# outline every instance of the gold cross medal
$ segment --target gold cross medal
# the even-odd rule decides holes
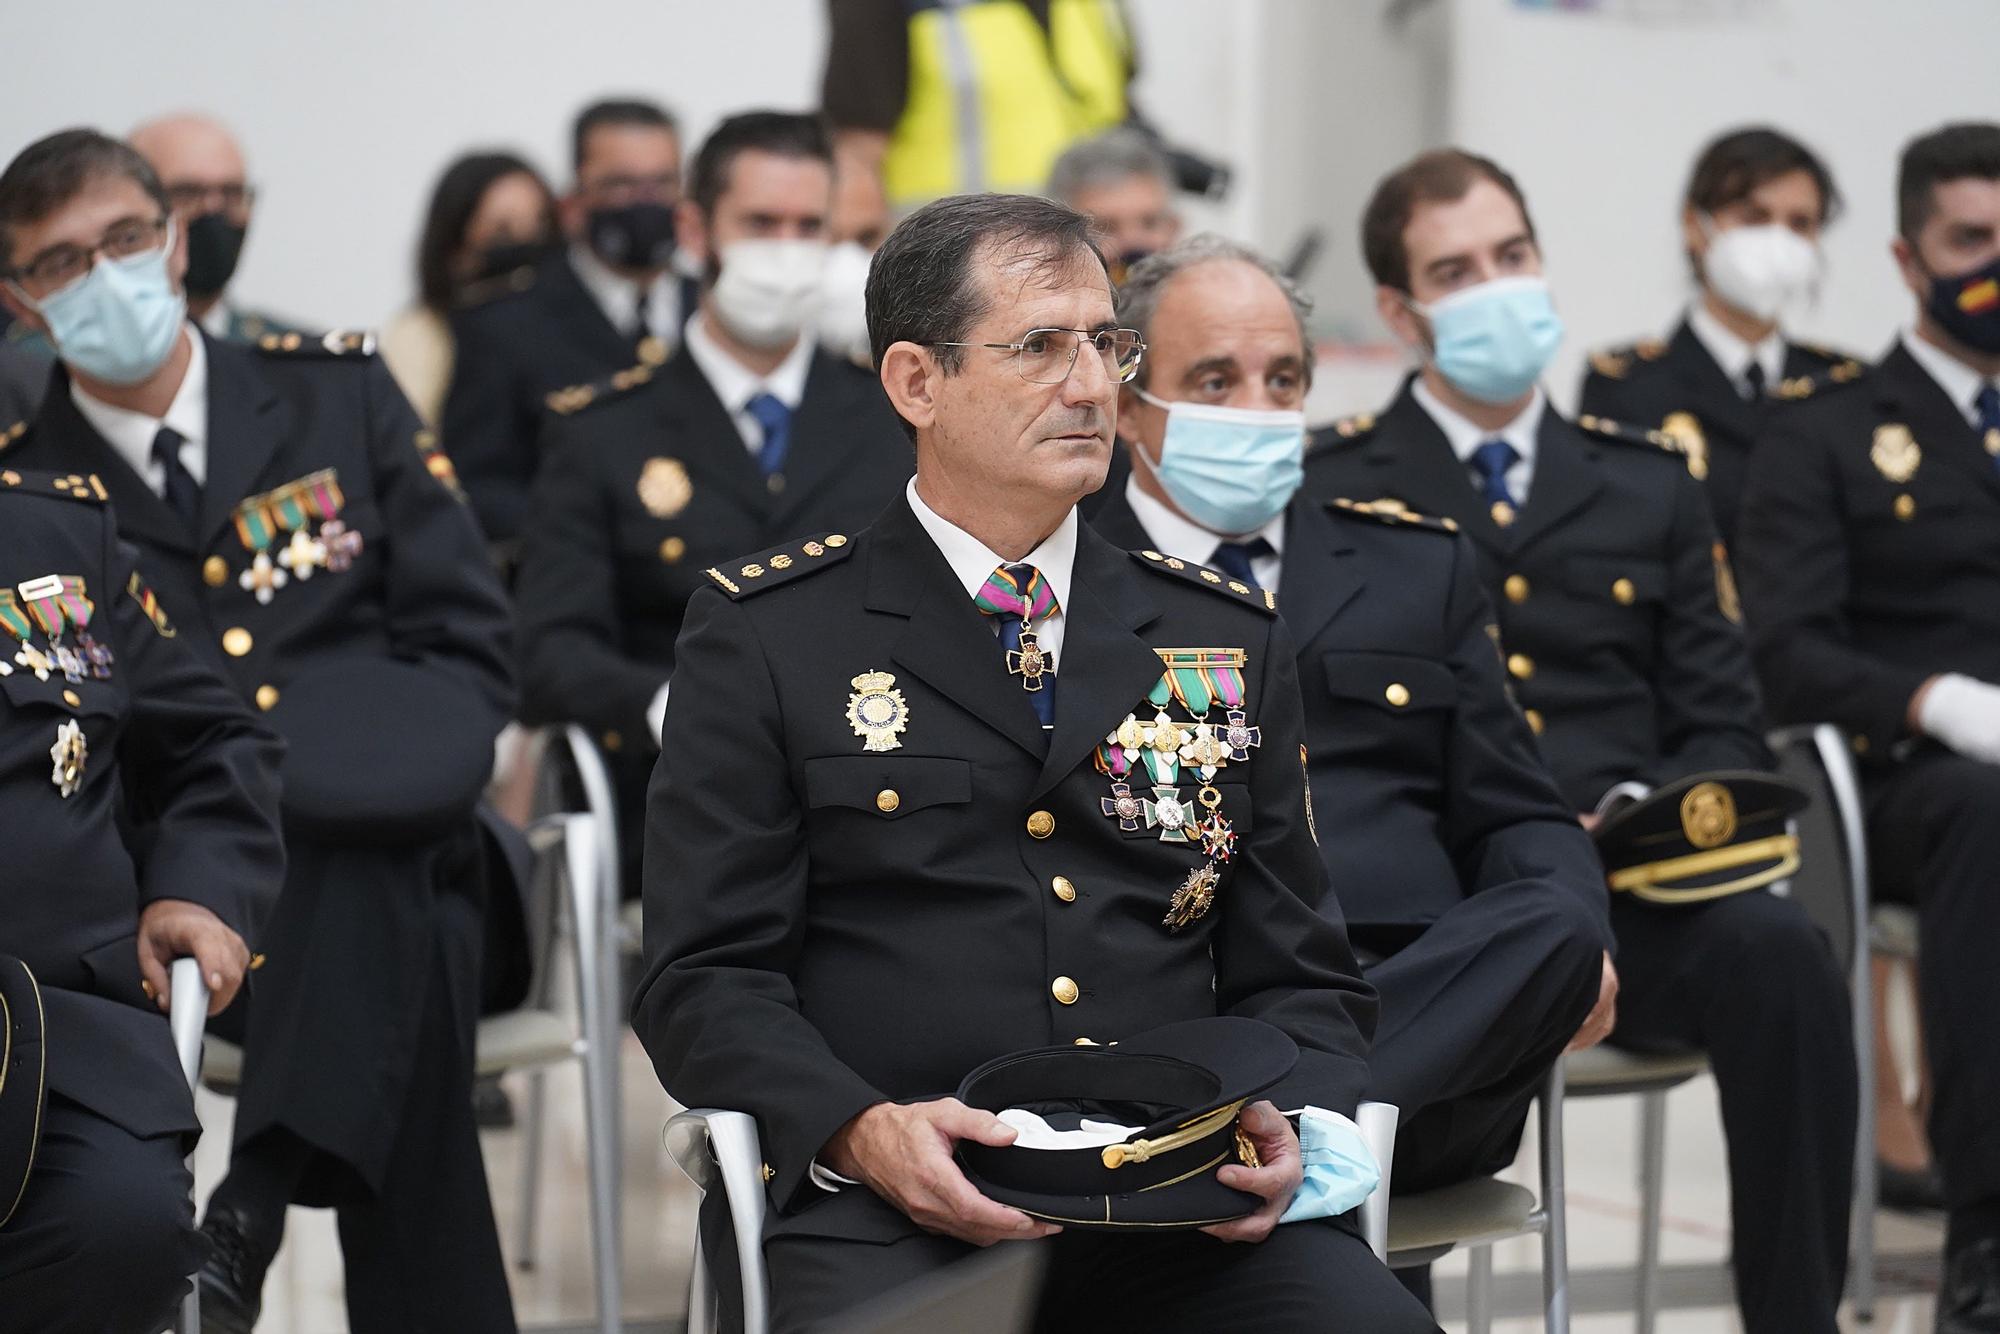
[[[1042,676],[1054,670],[1054,658],[1039,645],[1036,631],[1024,627],[1020,633],[1020,649],[1006,652],[1006,665],[1009,673],[1022,676],[1024,690],[1037,691],[1043,689]]]
[[[908,726],[909,708],[900,691],[894,688],[895,676],[879,671],[867,671],[850,679],[855,693],[850,695],[846,716],[855,735],[864,738],[864,750],[873,754],[901,748],[900,735]]]
[[[275,565],[268,551],[258,550],[250,564],[239,575],[238,584],[244,591],[252,593],[260,605],[270,605],[276,590],[285,586],[289,581],[289,576],[285,570]]]
[[[66,799],[80,787],[88,752],[86,740],[78,721],[72,718],[58,726],[55,741],[49,753],[53,762],[52,782],[59,790],[61,796]]]

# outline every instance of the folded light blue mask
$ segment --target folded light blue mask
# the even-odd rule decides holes
[[[1279,1222],[1285,1223],[1337,1216],[1355,1208],[1373,1192],[1381,1180],[1381,1168],[1355,1122],[1346,1116],[1309,1105],[1299,1113],[1298,1124],[1304,1180]]]

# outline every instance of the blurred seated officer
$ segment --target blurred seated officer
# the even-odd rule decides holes
[[[1670,441],[1585,417],[1568,422],[1548,402],[1538,380],[1563,333],[1542,274],[1542,255],[1518,185],[1496,163],[1453,148],[1423,154],[1384,178],[1365,210],[1361,234],[1382,320],[1423,363],[1380,419],[1349,419],[1326,431],[1306,466],[1309,492],[1451,517],[1475,542],[1513,689],[1566,801],[1587,827],[1622,800],[1695,772],[1769,767],[1734,586],[1702,493]],[[1762,888],[1697,903],[1662,907],[1619,893],[1610,906],[1621,992],[1613,1043],[1639,1049],[1699,1049],[1709,1056],[1719,1089],[1731,1174],[1736,1288],[1746,1331],[1833,1331],[1844,1273],[1855,1120],[1855,1070],[1844,981],[1821,934],[1797,905]]]
[[[461,468],[465,488],[487,538],[507,553],[525,529],[531,484],[539,461],[536,444],[546,397],[558,388],[597,380],[636,361],[658,366],[677,342],[691,302],[675,269],[675,206],[681,197],[681,144],[676,122],[650,102],[616,100],[594,103],[578,115],[572,134],[573,185],[559,206],[568,248],[539,265],[524,288],[511,281],[494,288],[489,299],[464,307],[452,319],[456,359],[439,430]]]
[[[15,1048],[0,1091],[0,1330],[13,1334],[158,1334],[207,1249],[194,1227],[186,1156],[201,1128],[165,1019],[170,963],[195,957],[209,985],[211,1014],[229,1005],[252,963],[246,941],[278,892],[284,861],[278,823],[278,742],[176,632],[122,547],[96,479],[31,472],[0,468],[0,816],[14,833],[0,917],[9,1023],[29,1026],[41,1049],[31,1066]],[[40,1003],[19,993],[21,962],[32,972]]]
[[[185,282],[189,316],[213,337],[249,343],[269,333],[285,334],[295,327],[267,314],[244,309],[227,298],[227,289],[236,272],[253,215],[256,193],[249,181],[242,149],[228,130],[213,119],[198,114],[178,114],[146,122],[132,131],[127,140],[152,166],[166,190],[187,243],[188,267]]]
[[[1919,996],[1934,1093],[1928,1126],[1950,1212],[1937,1324],[1940,1334],[2000,1331],[2000,1144],[1993,1113],[2000,1100],[2000,979],[1990,958],[2000,927],[1994,868],[2000,864],[2000,124],[1950,124],[1909,143],[1900,161],[1895,259],[1915,305],[1914,323],[1858,382],[1820,376],[1797,409],[1777,419],[1752,460],[1742,528],[1744,590],[1754,655],[1775,718],[1789,722],[1833,721],[1852,731],[1863,761],[1874,890],[1888,899],[1918,904],[1923,944]]]
[[[891,221],[878,183],[870,189],[865,172],[841,171],[836,160],[833,198],[828,223],[829,252],[823,276],[821,301],[815,334],[822,349],[872,371],[873,366],[866,325],[865,288],[872,257],[888,234]]]
[[[555,195],[532,166],[512,152],[474,152],[455,159],[443,172],[433,190],[416,253],[417,302],[388,321],[380,336],[380,354],[426,424],[438,423],[456,356],[449,317],[459,306],[483,303],[534,282],[534,267],[548,259],[560,242]]]
[[[1698,293],[1669,340],[1649,339],[1592,355],[1581,393],[1580,411],[1623,424],[1659,429],[1676,438],[1692,475],[1703,481],[1720,537],[1732,548],[1749,454],[1769,412],[1796,397],[1812,375],[1828,372],[1852,378],[1861,366],[1839,354],[1788,339],[1782,323],[1802,315],[1817,295],[1824,270],[1819,234],[1840,211],[1841,199],[1828,169],[1808,147],[1773,129],[1751,128],[1729,132],[1710,143],[1696,161],[1682,201],[1681,232]]]
[[[874,374],[818,350],[811,329],[828,255],[826,230],[833,164],[824,128],[815,116],[761,111],[733,116],[718,126],[696,156],[679,231],[706,273],[684,344],[663,368],[641,363],[600,384],[560,391],[555,399],[517,581],[525,716],[532,722],[582,722],[611,754],[624,805],[628,873],[636,893],[641,820],[686,603],[719,564],[808,532],[862,527],[893,498],[912,470],[911,452]]]
[[[1137,69],[1133,45],[1121,0],[828,0],[828,41],[821,103],[834,132],[841,175],[876,181],[898,216],[935,197],[986,191],[1040,191],[1057,156],[1075,140],[1125,121],[1130,113],[1127,91]]]
[[[1058,157],[1048,179],[1048,194],[1091,218],[1111,265],[1114,280],[1121,282],[1132,266],[1142,259],[1175,243],[1182,226],[1172,201],[1175,183],[1172,167],[1157,141],[1143,130],[1124,126],[1075,144]]]
[[[0,299],[50,337],[60,356],[40,418],[0,456],[0,464],[99,475],[146,580],[173,607],[181,637],[263,712],[288,745],[281,775],[289,868],[262,947],[271,959],[245,1021],[245,1057],[230,1170],[211,1198],[203,1226],[216,1251],[200,1274],[206,1330],[248,1334],[291,1201],[338,1209],[350,1323],[356,1333],[429,1328],[512,1330],[513,1317],[469,1103],[483,910],[493,855],[474,812],[511,699],[508,610],[445,458],[359,334],[267,336],[249,348],[213,339],[184,318],[185,245],[164,190],[143,157],[93,130],[68,130],[29,145],[0,174]]]
[[[1324,504],[1300,494],[1304,402],[1312,371],[1303,300],[1269,261],[1233,243],[1204,235],[1143,261],[1119,290],[1120,321],[1145,337],[1147,358],[1120,398],[1119,434],[1135,461],[1130,481],[1090,521],[1114,545],[1165,552],[1274,592],[1296,647],[1320,850],[1351,937],[1381,998],[1367,1096],[1400,1107],[1394,1186],[1421,1191],[1498,1171],[1511,1163],[1539,1080],[1567,1044],[1591,1045],[1611,1030],[1616,995],[1604,879],[1589,840],[1557,792],[1511,699],[1488,632],[1493,619],[1470,545],[1439,521]]]
[[[1354,1111],[1375,1007],[1326,895],[1296,752],[1304,737],[1291,643],[1264,597],[1157,553],[1124,553],[1078,523],[1075,502],[1103,481],[1120,383],[1136,369],[1143,345],[1116,324],[1108,273],[1081,214],[1040,198],[982,195],[936,201],[904,220],[878,254],[869,285],[869,322],[883,387],[915,439],[917,475],[869,529],[813,535],[711,570],[683,634],[646,826],[647,969],[634,1020],[665,1087],[682,1103],[742,1108],[758,1120],[771,1205],[764,1233],[776,1331],[786,1334],[1002,1242],[1052,1237],[1042,1321],[1073,1328],[1420,1331],[1437,1327],[1341,1219],[1275,1223],[1303,1181],[1297,1137],[1277,1106]],[[1035,1046],[1114,1042],[1168,1022],[1219,1015],[1264,1019],[1298,1043],[1299,1064],[1272,1098],[1243,1107],[1243,1148],[1212,1175],[1252,1212],[1192,1232],[1063,1230],[977,1191],[952,1155],[960,1139],[1005,1147],[1015,1135],[998,1117],[945,1095],[982,1062]],[[1193,746],[1197,714],[1221,726],[1217,697],[1236,699],[1242,745],[1146,789],[1145,815],[1107,756],[1108,736],[1145,718],[1160,776],[1176,739]]]

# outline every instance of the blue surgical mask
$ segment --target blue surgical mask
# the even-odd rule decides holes
[[[155,372],[170,356],[185,319],[186,297],[173,286],[167,267],[174,239],[171,223],[160,248],[119,259],[100,257],[88,273],[41,300],[35,307],[49,325],[50,335],[63,362],[94,379],[117,386],[139,383]]]
[[[1304,413],[1296,411],[1260,411],[1182,401],[1166,402],[1141,389],[1135,391],[1141,399],[1168,412],[1160,459],[1156,466],[1136,444],[1131,453],[1155,474],[1176,506],[1192,520],[1215,533],[1231,537],[1255,532],[1283,512],[1303,481]]]
[[[1564,330],[1544,280],[1534,275],[1498,278],[1451,294],[1427,306],[1410,301],[1409,308],[1430,320],[1432,336],[1431,360],[1445,379],[1467,396],[1488,403],[1503,404],[1518,399],[1532,389],[1562,339]]]

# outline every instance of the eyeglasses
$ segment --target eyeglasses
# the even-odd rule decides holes
[[[197,217],[209,212],[220,212],[239,217],[255,202],[255,188],[241,183],[222,184],[178,183],[166,186],[166,193],[175,212],[184,217]]]
[[[1129,382],[1136,374],[1146,346],[1138,330],[1128,329],[1083,330],[1048,328],[1030,330],[1016,343],[933,342],[930,347],[969,347],[1013,352],[1019,374],[1030,383],[1055,384],[1063,382],[1071,372],[1083,343],[1088,339],[1101,359],[1107,376],[1115,383]]]
[[[46,250],[11,275],[39,295],[46,295],[70,284],[88,272],[99,254],[115,259],[124,259],[158,248],[167,233],[168,217],[129,218],[114,224],[95,246],[61,245]]]

